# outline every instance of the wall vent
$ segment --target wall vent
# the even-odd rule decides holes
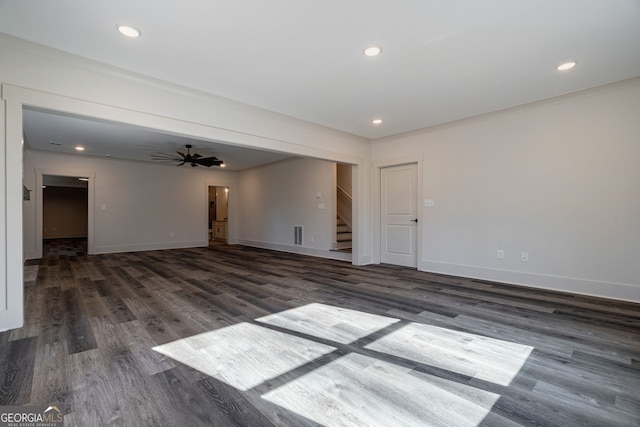
[[[299,225],[295,225],[297,226],[294,226],[294,244],[297,245],[302,245],[303,243],[303,226]]]

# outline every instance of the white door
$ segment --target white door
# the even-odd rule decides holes
[[[381,168],[381,262],[402,266],[417,267],[417,163],[398,166]]]

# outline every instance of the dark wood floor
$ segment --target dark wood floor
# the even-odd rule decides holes
[[[57,405],[65,415],[66,425],[179,426],[294,426],[319,425],[311,419],[264,399],[263,395],[350,353],[374,358],[405,368],[411,374],[441,378],[469,389],[498,395],[489,412],[477,425],[610,426],[640,426],[640,305],[424,273],[388,265],[353,267],[348,263],[236,246],[216,245],[208,248],[85,256],[58,255],[31,262],[40,264],[36,285],[25,288],[26,322],[22,329],[0,333],[0,405]],[[374,336],[346,344],[257,322],[258,318],[316,302],[400,320],[390,331],[405,325],[426,325],[532,347],[532,352],[507,386],[443,368],[437,362],[430,364],[373,350],[365,345],[384,335],[385,329]],[[331,346],[336,349],[312,362],[244,391],[154,351],[153,347],[243,322]],[[335,417],[328,425],[348,425],[348,419]],[[424,418],[424,425],[438,422]]]

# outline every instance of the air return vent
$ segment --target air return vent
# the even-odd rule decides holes
[[[297,226],[294,226],[294,244],[297,245],[302,245],[303,243],[303,237],[302,239],[303,233],[303,226],[299,225],[295,225]]]

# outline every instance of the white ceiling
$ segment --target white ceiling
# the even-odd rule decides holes
[[[30,149],[50,151],[66,154],[78,154],[74,147],[78,145],[85,148],[82,155],[144,161],[151,161],[153,154],[169,154],[174,155],[176,151],[187,153],[185,145],[192,144],[191,154],[197,153],[205,157],[214,156],[225,161],[225,170],[241,170],[292,157],[291,155],[247,148],[211,141],[201,141],[178,135],[169,134],[131,125],[47,111],[25,108],[23,112],[23,121],[25,141]],[[176,162],[168,162],[173,166]]]
[[[298,0],[184,0],[172,2],[150,2],[146,0],[87,1],[83,0],[0,0],[0,32],[52,47],[149,76],[246,103],[367,138],[375,139],[523,104],[640,75],[640,1],[636,0]],[[116,32],[116,25],[126,23],[142,30],[140,39],[128,39]],[[361,51],[372,43],[383,48],[379,57],[365,57]],[[579,63],[572,71],[560,72],[554,68],[568,59]],[[370,123],[373,118],[383,118],[381,126]]]

